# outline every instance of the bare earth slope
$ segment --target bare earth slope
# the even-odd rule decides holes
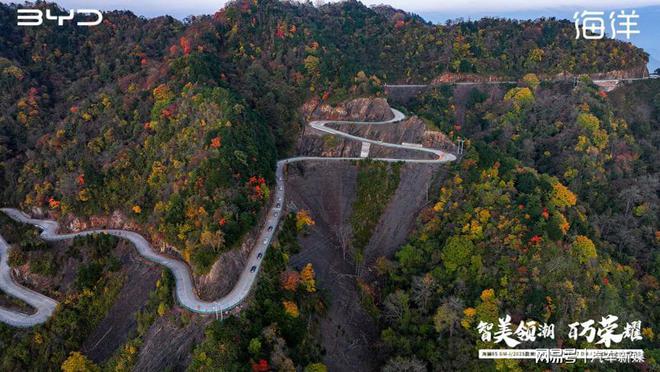
[[[309,210],[316,224],[309,234],[301,238],[301,252],[291,258],[291,265],[300,268],[311,261],[315,269],[320,287],[329,292],[330,302],[327,316],[321,320],[321,341],[326,353],[325,362],[331,370],[343,371],[356,370],[365,371],[374,369],[376,364],[375,353],[372,347],[378,336],[374,321],[360,305],[360,299],[356,284],[355,268],[344,254],[341,247],[342,231],[349,226],[356,193],[357,165],[346,162],[308,162],[290,168],[286,187],[290,189],[290,203],[297,208]],[[390,256],[404,243],[414,224],[417,215],[427,202],[427,191],[432,182],[433,175],[442,165],[432,164],[409,164],[402,167],[399,186],[382,216],[365,251],[367,266],[371,265],[378,256]],[[368,280],[370,270],[366,270],[360,279]]]

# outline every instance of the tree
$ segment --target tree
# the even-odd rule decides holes
[[[540,81],[536,74],[531,73],[527,73],[529,74],[524,75],[522,79],[525,84],[530,88],[533,90],[537,88],[540,83]]]
[[[458,297],[449,297],[443,301],[442,305],[438,307],[434,316],[433,321],[435,328],[438,333],[442,333],[448,330],[451,338],[455,329],[457,328],[462,316],[463,303]]]
[[[587,112],[583,112],[578,115],[576,120],[578,125],[582,128],[587,130],[588,132],[593,133],[600,128],[600,120],[594,115]]]
[[[91,361],[85,356],[79,352],[71,352],[69,356],[63,363],[61,366],[62,372],[95,372],[100,371],[100,368]]]
[[[451,272],[455,271],[460,267],[464,267],[468,265],[474,249],[474,243],[466,237],[462,236],[451,236],[447,241],[441,254],[445,268]]]
[[[573,206],[576,204],[577,198],[575,194],[570,191],[567,187],[558,182],[553,183],[553,190],[551,198],[551,202],[556,206],[561,208],[566,207]]]
[[[300,274],[301,282],[303,286],[307,292],[316,292],[315,283],[315,273],[312,264],[308,263],[303,269]]]
[[[427,370],[425,363],[421,361],[414,356],[409,358],[400,356],[398,356],[389,360],[383,368],[382,372],[426,372]]]
[[[578,258],[580,263],[584,264],[597,257],[597,253],[595,245],[592,240],[587,237],[582,235],[577,235],[572,246],[573,246],[574,251]]]
[[[191,48],[189,40],[186,37],[182,36],[179,41],[179,43],[182,49],[183,49],[184,55],[189,55],[191,51]]]
[[[530,88],[526,87],[515,87],[510,90],[506,93],[504,97],[505,101],[511,101],[513,104],[515,109],[519,110],[530,105],[534,102],[534,96]]]
[[[307,226],[311,226],[315,225],[315,221],[312,218],[308,210],[301,210],[296,213],[296,227],[299,232],[304,230]]]
[[[433,276],[427,273],[426,275],[422,276],[417,276],[413,278],[412,287],[412,291],[413,301],[422,309],[426,310],[428,303],[436,288],[436,284]]]
[[[327,372],[328,370],[327,366],[326,366],[322,363],[312,363],[314,364],[310,364],[305,367],[304,372]]]
[[[568,231],[570,225],[562,213],[556,211],[552,216],[547,226],[548,237],[553,241],[557,241],[561,239]]]
[[[252,338],[249,343],[248,347],[248,351],[254,356],[258,355],[261,351],[262,346],[261,341],[257,338]]]
[[[481,321],[490,322],[496,322],[499,315],[498,302],[495,296],[495,291],[492,289],[483,290],[480,296],[481,303],[476,307],[477,319]]]
[[[252,371],[255,372],[266,372],[271,370],[267,360],[263,359],[260,359],[258,363],[256,363],[252,364]]]
[[[318,77],[320,74],[320,59],[317,57],[312,55],[308,55],[304,60],[304,66],[310,76],[314,78]]]
[[[164,316],[167,311],[167,306],[165,303],[161,302],[158,307],[157,310],[158,315],[162,317],[163,316]]]
[[[289,291],[294,292],[296,291],[299,285],[300,281],[300,274],[294,271],[284,271],[280,276],[280,281],[281,287],[285,290]]]
[[[391,321],[398,321],[400,322],[409,311],[409,297],[407,293],[400,289],[397,289],[396,291],[388,295],[383,303],[385,316]]]

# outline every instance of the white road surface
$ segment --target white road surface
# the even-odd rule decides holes
[[[36,313],[30,315],[0,308],[0,321],[16,327],[28,327],[45,322],[54,312],[58,304],[55,300],[31,290],[16,283],[11,276],[11,270],[8,264],[8,257],[10,248],[6,241],[0,235],[0,289],[7,294],[23,301],[30,305],[36,309]]]
[[[176,296],[180,305],[194,312],[208,314],[221,314],[232,309],[241,303],[248,295],[256,280],[264,256],[273,238],[282,215],[285,195],[284,169],[287,164],[300,161],[313,160],[341,161],[352,160],[364,160],[364,158],[320,157],[294,157],[278,161],[276,171],[276,188],[272,205],[269,210],[265,224],[250,255],[237,283],[230,293],[223,297],[211,302],[200,300],[194,287],[189,267],[180,260],[158,253],[145,238],[135,232],[123,230],[107,229],[88,230],[76,233],[58,234],[59,226],[56,221],[34,219],[22,212],[11,208],[3,208],[3,212],[16,221],[33,225],[42,230],[41,237],[47,242],[67,240],[80,236],[105,233],[129,240],[144,258],[169,268],[176,280]],[[21,299],[38,310],[33,316],[0,308],[0,321],[16,327],[28,327],[43,323],[53,314],[57,306],[56,301],[15,283],[11,275],[11,270],[7,263],[9,246],[0,237],[0,253],[2,261],[0,267],[0,289],[11,296]],[[444,163],[456,160],[455,155],[435,149],[421,147],[417,144],[400,144],[388,143],[356,136],[328,127],[327,124],[363,124],[367,125],[390,124],[403,120],[406,115],[392,108],[394,117],[388,121],[375,122],[332,121],[326,120],[312,121],[308,124],[317,130],[346,138],[381,146],[426,152],[433,155],[434,159],[414,159],[372,158],[370,159],[391,162],[424,163]]]

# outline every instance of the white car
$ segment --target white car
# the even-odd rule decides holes
[[[268,244],[268,239],[264,239],[263,242],[263,244]]]

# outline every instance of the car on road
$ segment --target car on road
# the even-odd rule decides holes
[[[273,226],[272,225],[268,227],[268,231],[272,231],[273,230]]]
[[[268,244],[268,239],[264,239],[263,242],[263,244]]]
[[[276,208],[280,208],[281,207],[281,203],[277,203],[276,206]]]
[[[257,256],[257,259],[261,259],[263,257],[263,253],[260,252]]]
[[[282,185],[281,187],[280,185],[279,190],[282,191],[283,189]]]
[[[250,270],[251,273],[254,273],[256,270],[257,266],[255,265],[256,266],[252,266]]]
[[[276,218],[279,214],[280,213],[276,211],[274,214],[274,215]]]

